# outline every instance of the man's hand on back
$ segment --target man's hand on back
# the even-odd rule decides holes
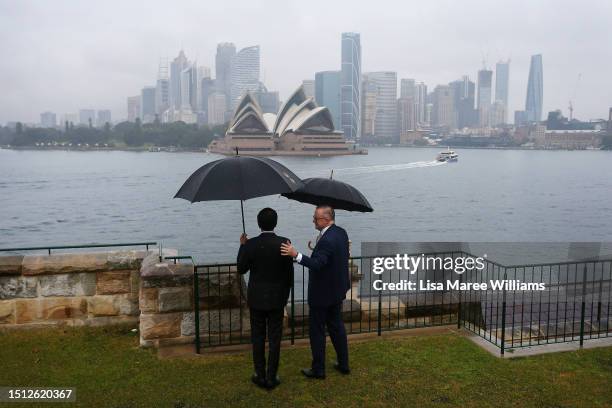
[[[290,256],[293,258],[297,257],[298,253],[298,251],[294,248],[290,242],[286,242],[288,243],[282,243],[281,246],[281,255],[286,256]]]

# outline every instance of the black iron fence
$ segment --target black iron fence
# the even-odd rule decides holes
[[[455,324],[472,332],[499,347],[502,355],[508,349],[541,344],[576,341],[611,336],[612,260],[512,266],[505,266],[484,258],[484,268],[469,270],[462,273],[443,268],[407,270],[392,268],[380,274],[374,272],[374,260],[385,256],[367,257],[350,257],[349,266],[352,285],[343,304],[343,317],[348,334],[376,332],[379,336],[384,331]],[[194,265],[194,292],[195,340],[197,353],[204,347],[232,345],[250,342],[249,314],[246,299],[246,281],[238,273],[235,263]],[[308,336],[307,269],[296,263],[294,281],[286,311],[283,338],[292,342]],[[414,256],[454,259],[474,256],[464,252],[414,254]],[[458,289],[446,287],[448,280],[467,287]],[[413,285],[412,289],[388,286],[409,283]],[[488,284],[486,289],[476,287],[484,283]]]

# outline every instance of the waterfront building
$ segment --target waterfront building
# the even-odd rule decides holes
[[[156,83],[155,106],[155,112],[161,117],[162,113],[170,107],[170,80],[168,74],[168,63],[167,59],[160,59],[158,70],[158,78]]]
[[[107,109],[105,110],[98,110],[97,113],[97,120],[96,125],[101,128],[105,126],[106,122],[107,123],[111,124],[111,111]]]
[[[70,124],[72,123],[73,125],[78,123],[78,114],[72,113],[66,113],[61,116],[61,121],[60,126],[65,127],[66,123]]]
[[[415,130],[417,125],[416,118],[416,114],[415,105],[413,97],[400,97],[397,101],[397,118],[398,122],[397,127],[401,144],[402,137],[404,137],[411,132]]]
[[[353,154],[357,152],[352,145],[346,142],[342,133],[335,130],[331,114],[326,107],[318,106],[313,98],[307,97],[301,85],[281,107],[277,115],[263,112],[259,104],[249,91],[241,99],[235,110],[224,138],[213,141],[209,147],[210,152],[225,154],[233,154],[236,148],[251,155],[307,155],[312,156]]]
[[[475,103],[475,83],[469,79],[468,75],[464,75],[461,79],[454,81],[449,84],[453,91],[454,103],[457,121],[457,128],[461,129],[474,126],[477,122],[477,112],[474,107]]]
[[[490,115],[489,122],[492,127],[503,125],[505,123],[504,119],[506,110],[505,104],[501,101],[496,101],[491,105],[489,115]]]
[[[231,95],[231,70],[232,60],[236,53],[236,48],[234,44],[225,42],[227,43],[221,43],[217,45],[217,50],[215,60],[215,79],[217,86],[216,91],[225,95],[227,105],[226,110],[228,111],[232,108],[230,107]]]
[[[532,122],[538,122],[541,120],[543,100],[543,76],[542,55],[538,54],[531,57],[526,99],[525,110],[527,117],[527,121]]]
[[[377,104],[378,89],[375,83],[368,80],[367,75],[363,75],[362,78],[361,94],[362,98],[361,105],[361,116],[362,120],[361,129],[362,134],[361,138],[368,141],[372,141],[375,137],[375,131]]]
[[[208,100],[210,95],[216,92],[220,93],[224,95],[222,91],[217,90],[217,81],[210,78],[202,78],[200,85],[200,98],[201,102],[200,110],[205,114],[205,118],[204,123],[209,123],[208,118]]]
[[[189,62],[183,50],[181,50],[178,56],[174,59],[170,65],[170,107],[175,110],[180,109],[182,101],[181,91],[183,89],[181,85],[182,74],[184,70],[189,66]]]
[[[94,123],[95,125],[95,110],[91,109],[82,109],[80,110],[79,111],[79,124],[82,125],[93,126]]]
[[[140,100],[141,110],[139,117],[140,117],[143,123],[151,123],[155,120],[156,108],[155,104],[156,98],[156,87],[152,86],[148,86],[143,88],[142,87]]]
[[[499,103],[503,106],[503,113],[501,119],[497,119],[491,124],[496,125],[508,123],[507,112],[508,108],[509,82],[509,74],[510,60],[505,61],[500,61],[496,64],[495,83],[495,101]]]
[[[479,126],[482,128],[490,126],[490,109],[492,102],[492,79],[493,71],[485,69],[478,71],[478,90],[477,94],[478,98],[478,108]]]
[[[526,111],[522,110],[518,110],[514,112],[514,123],[515,127],[520,127],[526,124],[527,122],[527,115]]]
[[[260,48],[258,45],[244,48],[233,56],[231,64],[231,73],[230,77],[231,83],[231,107],[234,111],[244,94],[250,91],[255,91],[259,88],[260,66]]]
[[[429,123],[426,119],[427,92],[427,86],[422,82],[420,82],[415,85],[415,107],[417,118],[417,127],[424,127]]]
[[[446,85],[439,85],[434,89],[433,96],[433,108],[432,117],[434,126],[442,127],[448,130],[452,130],[456,128],[456,116],[453,87]]]
[[[219,91],[215,91],[208,96],[207,107],[207,117],[209,125],[217,125],[225,123],[226,101],[225,94]]]
[[[372,83],[376,88],[377,93],[376,106],[376,113],[374,134],[377,139],[383,139],[389,142],[394,141],[397,143],[398,138],[397,125],[397,76],[396,72],[388,71],[381,71],[377,72],[371,72],[364,74],[368,82]]]
[[[314,98],[315,96],[315,80],[306,79],[302,81],[302,86],[304,90],[306,96]]]
[[[360,108],[361,98],[360,94],[361,78],[361,54],[360,33],[342,33],[341,58],[341,115],[342,129],[347,140],[356,140],[360,138],[361,134],[360,129],[361,123]]]
[[[423,126],[427,127],[431,126],[432,122],[433,103],[427,103],[425,106],[425,119],[423,125]]]
[[[546,149],[555,149],[582,150],[592,148],[600,148],[601,146],[602,140],[606,133],[605,131],[601,130],[545,130],[543,137],[536,137],[536,146],[542,147]]]
[[[315,99],[318,105],[327,107],[331,113],[336,129],[340,129],[342,125],[341,118],[341,71],[322,71],[315,74]]]
[[[47,111],[40,114],[40,123],[41,127],[48,128],[55,128],[57,125],[57,121],[56,114],[52,112]]]

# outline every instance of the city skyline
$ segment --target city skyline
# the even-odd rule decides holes
[[[558,8],[558,3],[490,5],[477,0],[460,5],[449,3],[435,6],[417,2],[410,7],[393,4],[375,9],[352,3],[325,4],[323,13],[308,12],[294,4],[268,3],[260,9],[239,1],[228,5],[184,2],[165,13],[152,8],[136,28],[132,21],[141,15],[143,5],[138,3],[122,6],[123,17],[114,12],[119,3],[93,8],[70,2],[59,2],[52,5],[27,3],[13,4],[0,3],[0,45],[12,53],[3,66],[0,82],[4,93],[0,106],[0,123],[11,121],[37,122],[41,112],[52,111],[59,116],[85,108],[110,109],[114,120],[125,118],[125,97],[140,94],[142,87],[156,84],[159,58],[173,58],[180,49],[201,65],[214,68],[217,44],[231,41],[243,47],[260,44],[262,66],[261,79],[269,89],[278,90],[283,101],[303,78],[313,78],[316,72],[340,69],[340,33],[352,31],[361,34],[362,71],[395,71],[398,78],[413,78],[433,89],[467,75],[474,81],[483,59],[492,70],[498,60],[512,58],[507,116],[511,122],[514,110],[524,110],[530,57],[542,53],[545,59],[545,93],[542,112],[561,108],[566,114],[569,100],[573,98],[574,117],[585,120],[606,116],[612,95],[610,87],[604,86],[612,59],[612,54],[606,42],[612,31],[603,17],[612,11],[611,5],[593,2],[577,6],[569,3]],[[275,20],[278,30],[261,30],[248,21]],[[479,18],[495,9],[496,20],[481,23]],[[582,17],[589,18],[590,25],[576,28],[572,23]],[[300,64],[288,65],[287,60],[300,53]],[[327,23],[342,14],[346,13],[340,25]],[[428,41],[414,37],[413,32],[423,32]],[[81,19],[64,19],[65,14],[82,15]],[[582,77],[575,93],[573,88],[579,73]],[[285,18],[271,19],[269,13],[277,13]],[[112,29],[102,22],[113,19]],[[455,19],[457,12],[462,14],[461,24]],[[286,28],[292,35],[278,35]],[[479,26],[465,28],[478,20]],[[224,16],[233,13],[231,22]]]

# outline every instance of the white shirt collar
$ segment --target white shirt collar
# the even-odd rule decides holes
[[[330,224],[326,227],[321,230],[320,233],[321,237],[332,225],[335,225],[332,223]]]
[[[270,233],[274,234],[274,230],[270,230],[272,231],[261,231],[262,235],[264,233]]]

